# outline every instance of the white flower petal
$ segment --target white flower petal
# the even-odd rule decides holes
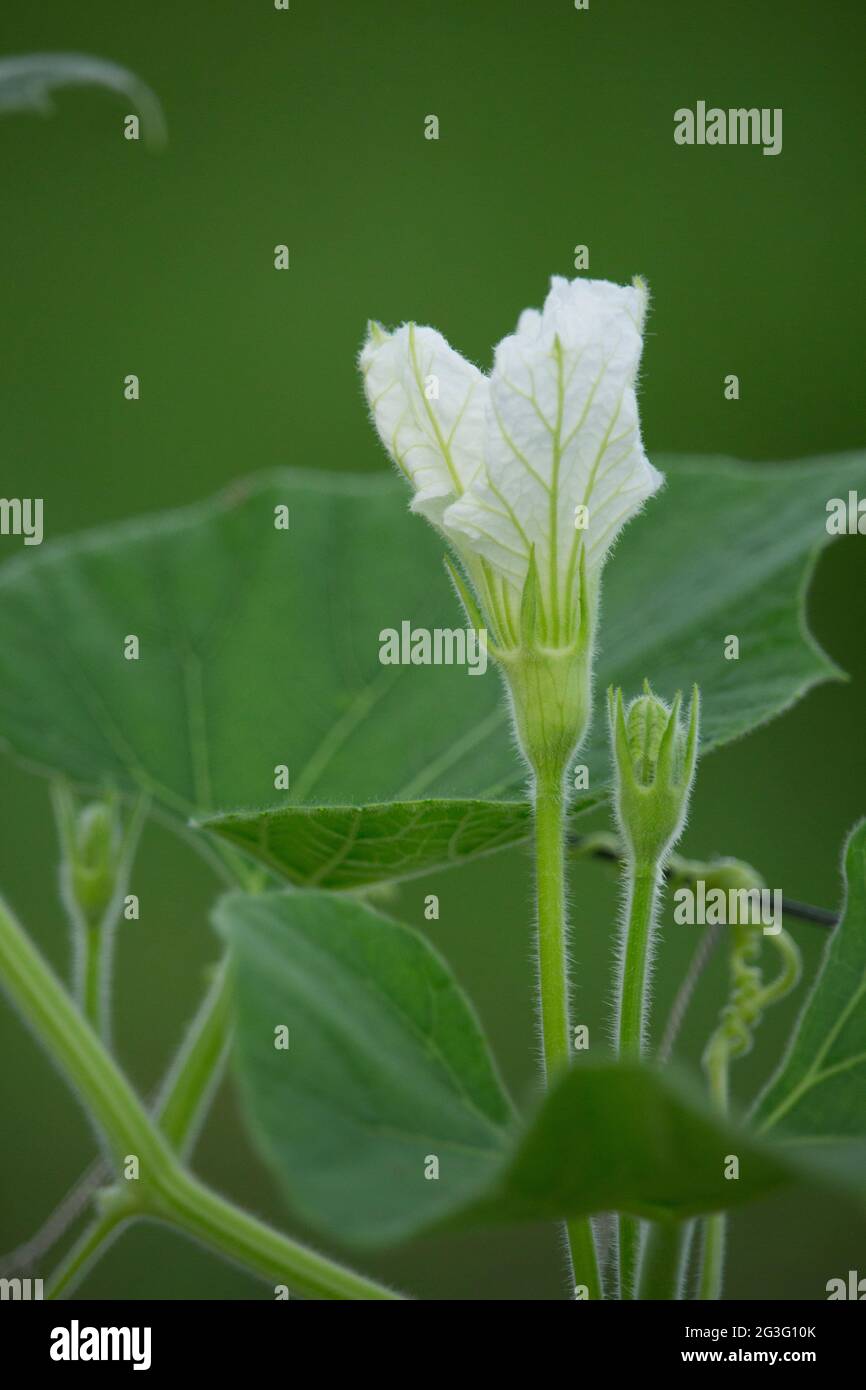
[[[444,514],[444,527],[465,545],[466,539],[519,590],[527,572],[530,548],[534,544],[548,620],[555,639],[564,631],[575,602],[580,538],[585,540],[588,572],[598,571],[619,530],[663,481],[643,453],[634,386],[640,355],[646,292],[605,282],[554,278],[542,313],[524,312],[516,332],[503,340],[496,351],[486,415],[485,470]],[[589,521],[584,531],[575,526],[577,505],[586,506]]]
[[[483,465],[483,437],[488,378],[451,348],[442,335],[432,328],[405,324],[390,335],[373,325],[360,357],[365,390],[377,431],[388,452],[416,488],[412,508],[438,523],[446,506],[464,492]]]

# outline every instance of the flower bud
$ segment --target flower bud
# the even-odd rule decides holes
[[[634,861],[645,864],[662,862],[682,833],[697,759],[699,710],[699,691],[694,687],[687,728],[680,720],[681,697],[678,693],[671,707],[654,695],[645,681],[644,692],[624,709],[621,689],[608,693],[611,738],[615,773],[615,810],[622,833]]]
[[[121,824],[114,806],[107,802],[93,802],[76,812],[72,834],[72,842],[65,867],[70,894],[87,925],[97,928],[106,913],[114,893],[121,856]]]

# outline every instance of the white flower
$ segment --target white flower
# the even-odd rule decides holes
[[[647,295],[641,282],[626,288],[608,282],[554,278],[542,312],[525,310],[514,333],[499,343],[489,378],[458,355],[434,329],[407,324],[391,335],[373,325],[360,359],[368,399],[381,441],[415,487],[414,506],[445,534],[458,553],[476,589],[500,652],[516,651],[521,645],[521,602],[534,557],[537,586],[533,601],[538,641],[551,648],[574,647],[604,560],[619,531],[664,481],[643,453],[635,391]],[[590,592],[581,594],[582,578]]]
[[[484,422],[489,383],[480,371],[456,353],[436,330],[409,323],[389,335],[376,324],[370,325],[368,338],[360,357],[366,393],[382,443],[416,489],[411,508],[441,525],[445,508],[464,493],[483,468]]]

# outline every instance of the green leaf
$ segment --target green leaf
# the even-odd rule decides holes
[[[23,551],[0,569],[0,733],[14,752],[31,764],[91,785],[113,780],[126,789],[145,789],[162,808],[182,820],[248,805],[349,805],[445,796],[463,798],[520,788],[521,775],[510,750],[496,673],[474,678],[458,667],[392,667],[379,664],[380,631],[407,618],[422,627],[464,624],[434,534],[409,515],[400,483],[389,474],[373,478],[286,470],[238,485],[207,504]],[[320,866],[336,849],[326,815]],[[124,637],[139,637],[140,659],[124,660]],[[290,792],[275,790],[275,767],[289,767]],[[275,528],[275,507],[290,510],[290,530]]]
[[[475,1015],[443,961],[420,936],[350,900],[323,893],[228,895],[218,904],[214,920],[229,940],[236,1012],[236,1061],[252,1128],[264,1152],[286,1184],[298,1212],[349,1240],[396,1239],[414,1226],[434,1223],[453,1206],[455,1192],[465,1195],[479,1189],[502,1154],[512,1109],[499,1081]],[[443,1175],[439,1181],[424,1177],[429,1156],[438,1156]],[[275,1047],[275,1028],[288,1028],[288,1048]]]
[[[279,874],[302,884],[323,885],[332,890],[352,889],[391,880],[411,878],[434,867],[452,866],[526,840],[531,831],[531,808],[527,802],[492,802],[448,799],[389,803],[356,807],[324,807],[259,814],[229,814],[205,825],[217,828],[222,835]]]
[[[302,890],[253,896],[232,893],[219,903],[215,920],[230,942],[236,1006],[236,1066],[253,1135],[282,1182],[291,1206],[310,1223],[348,1243],[392,1242],[429,1228],[501,1224],[618,1209],[648,1216],[705,1212],[753,1199],[791,1181],[791,1169],[708,1108],[677,1080],[634,1065],[575,1065],[543,1102],[530,1127],[520,1132],[474,1015],[443,961],[419,935],[348,898]],[[740,1157],[740,1180],[731,1183],[724,1178],[725,1156],[733,1152]],[[274,1029],[281,1025],[289,1030],[289,1049],[276,1049]],[[424,1177],[431,1155],[439,1159],[439,1178]]]
[[[441,542],[409,510],[399,479],[287,471],[244,482],[209,504],[27,550],[0,568],[0,736],[21,760],[90,787],[113,781],[127,793],[145,789],[155,805],[183,823],[194,817],[297,883],[349,888],[449,865],[527,837],[530,821],[497,673],[472,678],[462,667],[381,666],[379,632],[386,627],[462,627],[465,621],[441,563]],[[802,599],[813,551],[823,539],[826,498],[866,486],[866,457],[852,455],[803,465],[754,468],[714,462],[659,460],[669,485],[628,528],[605,572],[596,690],[614,681],[636,691],[647,674],[663,696],[699,681],[704,697],[704,748],[723,743],[770,717],[835,669],[804,631]],[[608,778],[604,720],[599,711],[581,761],[589,765],[591,791],[578,797],[576,812],[598,802]],[[723,640],[730,632],[740,636],[740,661],[722,659]],[[125,661],[122,642],[129,633],[140,637],[140,660]],[[290,507],[290,530],[275,529],[274,507]],[[274,790],[275,767],[289,767],[289,792]]]
[[[866,950],[866,821],[861,821],[848,838],[843,858],[847,895],[842,916],[826,947],[822,966],[792,1038],[787,1055],[756,1106],[755,1123],[776,1138],[788,1140],[797,1152],[819,1163],[825,1161],[841,1174],[859,1171],[860,1186],[866,1189]]]
[[[670,699],[678,689],[702,688],[702,753],[742,735],[785,709],[815,684],[841,674],[809,635],[805,619],[805,596],[817,551],[826,541],[826,499],[866,483],[866,456],[854,455],[796,465],[758,468],[719,461],[657,460],[668,474],[668,486],[626,530],[605,573],[595,689],[601,693],[612,681],[635,693],[648,675],[659,693]],[[447,834],[428,835],[430,824],[441,826],[441,807],[408,802],[397,812],[402,826],[413,824],[425,836],[424,852],[401,855],[409,840],[377,842],[375,827],[380,808],[362,808],[357,819],[344,812],[340,822],[353,833],[326,830],[312,866],[308,850],[312,827],[322,814],[287,806],[275,812],[236,814],[210,821],[210,828],[258,856],[291,882],[341,888],[410,875],[455,862]],[[490,804],[482,819],[487,845],[475,836],[476,851],[506,846],[530,833],[530,817],[514,803],[523,777],[493,709],[474,728],[485,733],[476,751],[484,754],[484,767],[471,790]],[[599,696],[589,739],[579,758],[590,768],[590,790],[576,795],[573,816],[594,806],[606,795],[609,773],[606,724]],[[412,785],[413,793],[457,795],[453,777],[430,781],[422,774]],[[475,738],[467,712],[454,718],[454,747]],[[477,802],[452,804],[452,819],[467,817],[479,828],[481,813]],[[723,659],[724,639],[731,633],[740,638],[739,660]],[[427,732],[427,701],[418,693],[415,708],[419,731]],[[441,730],[452,727],[444,704],[432,716]]]
[[[675,1070],[657,1071],[644,1064],[611,1062],[576,1063],[546,1097],[488,1192],[476,1200],[453,1221],[458,1226],[575,1217],[605,1211],[624,1211],[650,1219],[671,1216],[679,1218],[740,1206],[790,1184],[796,1176],[792,1166],[738,1125],[719,1116],[697,1089]],[[725,1178],[726,1159],[733,1153],[740,1159],[740,1179],[735,1182]]]

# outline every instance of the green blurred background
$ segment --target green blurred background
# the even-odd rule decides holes
[[[267,0],[189,0],[134,6],[7,0],[0,27],[2,53],[79,50],[126,64],[153,87],[165,106],[171,141],[161,154],[121,138],[127,101],[96,90],[61,91],[53,118],[21,113],[0,118],[5,343],[0,424],[3,496],[44,496],[47,538],[200,498],[239,475],[278,464],[375,471],[385,464],[364,412],[353,360],[367,319],[430,321],[483,366],[524,305],[541,303],[550,273],[571,274],[575,244],[589,245],[591,275],[619,280],[645,274],[654,300],[643,370],[642,407],[647,448],[779,461],[862,445],[862,73],[866,12],[859,0],[732,0],[728,2],[596,0],[582,13],[568,0],[294,1],[286,14]],[[778,722],[706,761],[683,850],[746,856],[790,895],[835,906],[841,838],[865,807],[866,541],[849,538],[821,558],[808,607],[815,634],[852,680],[822,687]],[[217,949],[206,915],[217,885],[190,848],[156,826],[147,830],[134,884],[149,910],[120,937],[117,1033],[123,1064],[146,1091],[163,1071]],[[537,1053],[531,994],[529,861],[517,852],[401,889],[399,911],[436,940],[477,1002],[516,1095],[532,1095]],[[92,1157],[95,1141],[74,1100],[14,1017],[1,1010],[0,1251],[28,1237]],[[839,1203],[787,1198],[750,1208],[732,1221],[729,1296],[823,1298],[826,1279],[866,1266],[866,1226]],[[367,1262],[369,1268],[429,1298],[559,1298],[563,1260],[555,1231],[533,1230],[426,1242]],[[58,968],[67,964],[46,783],[2,762],[0,884]],[[90,1297],[268,1298],[264,1286],[155,1227],[124,1235],[81,1289]],[[609,868],[589,864],[573,873],[577,1017],[602,1038],[617,887]],[[196,1159],[205,1177],[267,1217],[286,1220],[270,1179],[247,1147],[228,1085],[222,1088]],[[673,142],[673,110],[696,103],[784,108],[784,150],[774,159],[755,148],[679,148]],[[737,1092],[748,1098],[776,1058],[802,994],[763,1026],[756,1051],[736,1069]],[[694,942],[669,914],[657,971],[656,1012],[663,1019]],[[721,996],[720,962],[702,984],[684,1031],[685,1052],[697,1058]],[[816,927],[794,926],[812,970],[823,938]],[[423,923],[423,895],[440,893],[441,921]],[[141,376],[141,401],[123,401],[123,376]],[[273,247],[290,245],[291,271],[274,272]],[[724,401],[723,377],[738,373],[742,399]],[[439,142],[422,138],[427,114],[440,117]],[[0,559],[19,551],[19,540],[0,537]]]

